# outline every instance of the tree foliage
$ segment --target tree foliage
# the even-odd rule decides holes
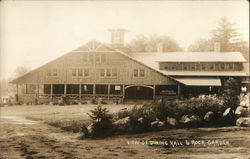
[[[131,50],[133,52],[156,52],[159,45],[160,43],[162,46],[162,51],[165,52],[170,52],[181,51],[182,49],[176,41],[170,37],[162,35],[156,35],[148,36],[148,37],[143,35],[139,35],[134,39],[132,40],[128,46]]]
[[[223,92],[222,96],[224,103],[224,105],[230,108],[231,108],[233,114],[234,112],[235,114],[235,111],[237,107],[238,106],[240,101],[239,102],[240,87],[239,82],[234,78],[230,77],[224,84]]]
[[[31,68],[26,66],[19,66],[19,68],[18,66],[14,72],[15,76],[14,74],[14,78],[20,77],[21,76],[31,71]]]
[[[112,134],[113,127],[112,122],[112,115],[107,113],[110,112],[106,109],[108,108],[103,108],[100,104],[99,106],[94,109],[95,110],[90,110],[91,113],[89,114],[88,112],[88,114],[92,120],[92,126],[91,124],[92,130],[86,134],[85,133],[86,137],[96,138],[97,137],[104,137],[108,136]]]
[[[214,49],[214,45],[215,41],[220,43],[221,51],[224,52],[233,51],[237,51],[242,52],[246,59],[249,59],[249,47],[248,42],[244,41],[241,37],[241,35],[235,26],[235,23],[230,22],[226,17],[222,17],[219,21],[217,27],[211,31],[211,38],[205,39],[201,39],[192,44],[188,47],[188,51],[197,52],[209,51],[213,51]]]

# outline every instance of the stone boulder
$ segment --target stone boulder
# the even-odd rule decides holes
[[[139,123],[143,123],[144,119],[145,118],[141,117],[137,120]]]
[[[230,114],[231,108],[227,108],[223,113],[222,116],[225,117],[230,116]]]
[[[154,121],[150,123],[150,126],[153,128],[157,128],[159,123],[159,121]]]
[[[175,118],[167,117],[166,122],[166,124],[172,127],[176,127],[178,124],[177,120]]]
[[[184,125],[185,126],[198,126],[201,122],[200,118],[196,115],[188,116],[190,115],[185,115],[181,117],[180,123]]]
[[[245,127],[250,127],[250,117],[244,117],[246,118],[241,118],[237,119],[236,124],[236,126]]]
[[[214,121],[215,117],[215,116],[214,112],[207,112],[204,117],[204,120],[208,122]]]
[[[235,115],[238,117],[246,117],[250,115],[250,108],[248,107],[239,106],[236,108]]]
[[[156,121],[151,122],[150,126],[152,127],[150,128],[160,129],[164,128],[165,124],[165,122],[164,121],[160,121],[156,120]]]
[[[131,126],[130,122],[130,120],[131,122],[130,117],[126,117],[121,119],[120,119],[114,122],[113,123],[114,126],[117,130],[122,131],[128,131],[128,130],[130,127]]]
[[[87,127],[88,133],[89,134],[93,134],[94,130],[94,124],[92,123]]]
[[[189,121],[193,124],[195,124],[195,125],[200,123],[201,122],[201,118],[200,120],[199,116],[195,115],[192,115],[190,118],[191,121]]]
[[[191,119],[190,121],[190,116],[188,115],[183,115],[180,120],[179,122],[183,124],[185,124],[190,123]]]

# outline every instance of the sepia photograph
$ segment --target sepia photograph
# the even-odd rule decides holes
[[[249,25],[249,1],[245,0],[87,0],[0,0],[0,159],[250,159],[250,124]]]

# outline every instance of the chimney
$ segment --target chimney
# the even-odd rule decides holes
[[[113,28],[115,29],[111,29],[107,30],[111,33],[111,43],[112,47],[116,48],[123,47],[124,45],[124,33],[128,31],[126,29],[118,28]]]
[[[215,42],[214,45],[214,52],[220,52],[221,47],[220,49],[220,43],[219,42]]]
[[[157,44],[157,51],[158,53],[162,53],[163,51],[163,43],[161,42]]]

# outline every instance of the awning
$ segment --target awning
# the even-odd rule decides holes
[[[189,77],[174,77],[174,79],[175,79],[181,83],[182,83],[188,86],[221,86],[221,82],[219,78],[205,78]]]

